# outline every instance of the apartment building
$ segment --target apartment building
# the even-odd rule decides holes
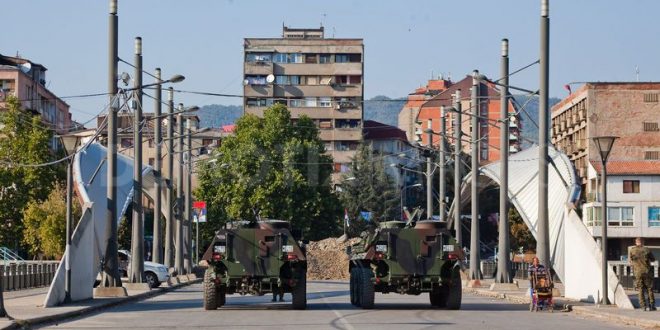
[[[601,237],[601,196],[599,192],[600,182],[601,159],[592,138],[598,136],[618,136],[608,159],[607,197],[608,245],[608,258],[618,260],[627,256],[627,247],[633,244],[634,236],[647,237],[647,244],[660,253],[660,83],[610,82],[587,83],[552,108],[551,120],[551,140],[555,147],[568,155],[574,164],[583,186],[583,221],[594,237]]]
[[[40,115],[44,123],[50,128],[54,129],[57,134],[63,134],[67,132],[72,125],[71,115],[69,111],[69,105],[46,87],[47,83],[46,78],[46,67],[23,58],[6,56],[0,54],[0,111],[5,108],[5,101],[7,96],[12,95],[19,98],[22,108],[35,114]],[[58,144],[55,138],[52,143],[51,148],[56,149]]]
[[[453,107],[453,96],[459,89],[461,93],[461,103],[462,111],[461,130],[466,135],[462,144],[462,151],[470,154],[472,145],[469,141],[472,131],[470,114],[476,114],[471,109],[471,89],[473,85],[473,76],[467,76],[456,83],[447,80],[441,85],[446,88],[435,95],[421,105],[415,124],[415,140],[424,145],[428,145],[428,137],[424,130],[428,128],[428,122],[431,121],[431,128],[436,132],[440,132],[441,126],[441,107],[448,109]],[[480,108],[476,113],[479,117],[479,138],[480,164],[484,165],[500,159],[500,96],[499,87],[483,79],[479,84],[479,92]],[[508,145],[510,154],[521,151],[521,140],[522,122],[512,98],[509,98],[508,109],[510,120],[506,123],[509,127]],[[457,113],[448,111],[445,118],[449,144],[454,144],[453,135]],[[432,144],[437,146],[440,140],[439,134],[432,137]]]
[[[326,150],[334,159],[336,173],[333,178],[337,178],[339,173],[346,170],[362,138],[363,117],[364,47],[362,39],[349,39],[325,38],[323,27],[316,29],[298,29],[283,27],[282,37],[278,38],[244,38],[244,95],[243,104],[245,113],[261,116],[266,108],[275,103],[286,104],[294,120],[303,115],[310,117],[320,129],[320,138],[325,142]]]
[[[408,95],[407,100],[399,114],[398,119],[398,127],[406,133],[406,136],[409,141],[416,141],[420,137],[414,133],[418,130],[417,118],[422,105],[428,100],[434,96],[447,89],[451,84],[451,80],[446,80],[440,77],[436,80],[429,80],[426,86],[422,86],[418,88],[413,92]]]
[[[183,117],[184,120],[191,119],[192,123],[191,148],[187,147],[187,136],[184,140],[184,145],[183,150],[192,149],[193,162],[208,157],[212,150],[219,147],[223,138],[234,133],[230,128],[199,128],[199,118],[194,115],[188,115]],[[120,112],[118,115],[118,132],[117,136],[118,146],[118,152],[132,158],[134,157],[133,113],[128,112]],[[154,140],[154,133],[153,129],[155,122],[153,113],[143,113],[147,125],[142,130],[143,139],[142,152],[142,164],[151,166],[155,165],[156,147]],[[165,140],[161,149],[162,163],[162,170],[163,176],[167,176],[169,170],[166,159],[168,152]],[[180,159],[180,155],[175,153],[178,146],[178,128],[175,115],[174,130],[175,130],[174,149],[174,162],[175,166]],[[192,185],[194,190],[198,185],[197,176],[193,171],[192,180]],[[97,126],[98,128],[105,119],[105,115],[97,117]],[[166,135],[167,124],[165,119],[162,130],[164,140]],[[104,143],[107,136],[107,131],[103,130],[101,139]],[[188,133],[184,121],[184,135]],[[176,176],[177,172],[175,167],[174,176]]]

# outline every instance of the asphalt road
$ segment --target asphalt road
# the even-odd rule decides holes
[[[302,311],[290,310],[290,297],[287,293],[284,303],[270,303],[271,296],[256,297],[231,295],[227,297],[227,305],[216,311],[203,311],[201,285],[197,284],[146,300],[116,307],[96,314],[47,327],[54,329],[92,329],[105,328],[128,329],[211,328],[234,329],[432,329],[438,328],[455,329],[595,329],[618,329],[626,327],[578,317],[570,313],[560,312],[550,313],[546,312],[530,313],[526,306],[474,295],[464,295],[462,309],[457,311],[433,309],[428,302],[428,295],[406,296],[395,294],[376,294],[376,307],[372,310],[362,310],[350,305],[347,282],[308,282],[308,310]]]

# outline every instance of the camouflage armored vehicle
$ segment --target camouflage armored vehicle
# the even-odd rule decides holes
[[[390,221],[381,223],[364,235],[360,243],[346,248],[349,255],[350,289],[351,304],[368,310],[374,307],[375,292],[417,295],[428,292],[431,305],[453,309],[460,309],[462,294],[460,272],[462,252],[441,222],[425,220],[416,222]]]
[[[216,236],[203,257],[209,265],[204,277],[204,310],[214,310],[224,305],[226,294],[245,294],[262,295],[269,293],[284,293],[288,292],[292,294],[292,305],[294,309],[305,309],[307,304],[306,297],[306,275],[307,265],[305,251],[297,241],[299,237],[293,235],[290,224],[285,221],[274,220],[233,223],[216,232]]]

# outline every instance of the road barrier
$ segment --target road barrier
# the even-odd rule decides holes
[[[0,264],[0,271],[2,275],[2,286],[5,291],[10,291],[19,290],[42,287],[50,285],[59,264],[59,261],[21,261],[2,264]]]

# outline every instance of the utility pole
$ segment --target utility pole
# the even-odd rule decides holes
[[[500,107],[501,111],[500,118],[500,185],[499,208],[498,258],[497,272],[495,280],[496,283],[511,283],[512,279],[510,275],[509,244],[508,192],[508,164],[509,142],[509,126],[510,120],[508,110],[509,59],[508,55],[509,51],[508,39],[503,39],[501,52],[501,74],[502,78],[500,88]]]
[[[154,196],[154,210],[153,233],[153,238],[152,261],[158,263],[163,263],[162,250],[162,233],[161,228],[162,210],[161,212],[162,202],[161,196],[162,188],[162,171],[161,148],[162,138],[161,127],[162,123],[161,114],[161,99],[162,95],[161,74],[161,69],[156,67],[155,72],[156,82],[157,82],[155,94],[155,105],[154,114],[155,118],[154,129],[154,134],[153,141],[155,145],[154,170],[155,174],[155,184],[156,196]]]
[[[166,141],[167,149],[167,167],[168,171],[167,176],[168,181],[166,195],[167,210],[165,232],[165,251],[164,262],[168,269],[174,267],[173,248],[174,244],[173,240],[175,231],[174,226],[175,219],[174,221],[173,203],[174,195],[173,191],[174,179],[174,161],[173,163],[174,141],[173,134],[174,128],[174,118],[173,114],[174,110],[173,91],[173,87],[168,87],[168,106],[167,129]]]
[[[186,169],[185,198],[185,232],[186,236],[183,240],[187,243],[185,248],[186,254],[184,262],[186,273],[192,273],[192,213],[191,211],[192,207],[192,188],[191,184],[192,168],[192,139],[191,135],[192,129],[192,120],[188,115],[186,119],[187,137],[187,145],[186,158]]]
[[[131,283],[142,283],[144,274],[144,226],[142,198],[142,111],[142,41],[140,37],[135,37],[135,57],[134,98],[133,102],[134,114],[134,123],[133,127],[134,133],[134,167],[133,190],[132,234],[131,245],[131,271],[129,281]]]
[[[448,221],[445,214],[446,204],[445,197],[446,199],[446,168],[445,164],[446,154],[446,110],[444,106],[441,106],[441,133],[439,141],[439,185],[439,213],[440,221]]]
[[[4,299],[3,295],[4,287],[3,288],[4,278],[3,280],[6,264],[5,266],[4,264],[0,266],[0,317],[3,318],[8,317],[8,315],[4,306]]]
[[[426,185],[427,209],[427,219],[432,219],[433,211],[432,178],[432,142],[433,138],[432,123],[432,119],[428,119],[427,123],[428,151],[428,156],[426,159]]]
[[[116,177],[117,171],[116,167],[117,161],[117,129],[116,125],[118,108],[117,85],[118,33],[117,0],[110,0],[109,31],[109,36],[108,91],[111,103],[109,108],[107,130],[108,137],[107,142],[107,207],[105,233],[106,240],[104,255],[101,262],[103,269],[102,287],[122,287],[118,264],[117,220],[117,213],[116,206],[117,200]]]
[[[177,152],[178,158],[177,187],[177,195],[176,238],[175,242],[176,244],[175,265],[178,276],[184,274],[184,239],[184,229],[183,222],[185,206],[185,200],[183,189],[184,182],[183,159],[184,132],[183,131],[184,127],[183,118],[181,111],[183,111],[183,104],[179,102],[179,106],[178,110],[181,112],[177,115],[178,139]]]
[[[461,146],[462,130],[461,125],[462,119],[461,90],[456,90],[454,97],[454,106],[456,114],[454,132],[455,139],[454,170],[454,214],[455,218],[454,220],[455,238],[459,248],[463,247],[462,235],[461,212],[462,205],[461,190]]]
[[[539,189],[537,235],[537,240],[536,253],[539,259],[539,262],[549,268],[551,268],[549,241],[548,202],[548,124],[549,120],[548,105],[549,67],[549,0],[542,0],[541,16],[540,31],[541,29],[540,61],[539,113]]]
[[[479,167],[479,148],[480,142],[479,138],[480,128],[479,118],[480,114],[479,89],[478,70],[473,70],[473,82],[471,92],[471,115],[472,113],[471,124],[472,129],[471,136],[472,143],[471,154],[471,229],[470,252],[470,280],[479,280],[482,278],[480,268],[480,248],[479,243],[480,239],[479,212],[479,191],[478,187]]]

